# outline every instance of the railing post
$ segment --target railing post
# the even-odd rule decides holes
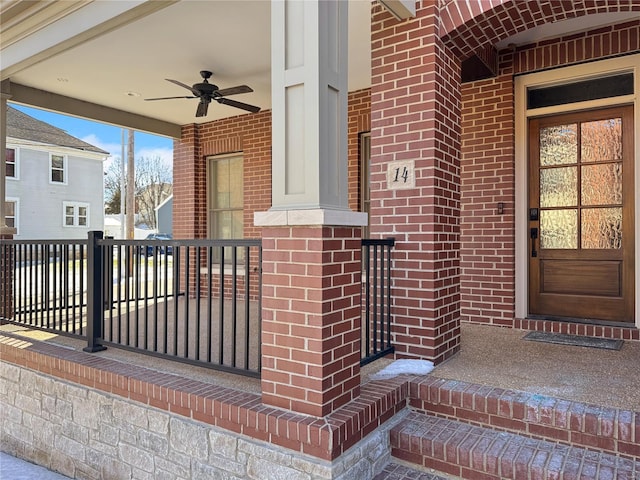
[[[101,351],[107,348],[99,343],[101,335],[103,316],[103,270],[102,246],[97,243],[103,238],[103,231],[89,231],[88,236],[87,263],[87,341],[87,347],[83,348],[83,351],[91,353]]]

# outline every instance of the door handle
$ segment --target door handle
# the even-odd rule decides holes
[[[537,257],[536,242],[535,244],[537,237],[538,239],[538,228],[534,227],[533,226],[530,230],[531,246],[531,257]]]

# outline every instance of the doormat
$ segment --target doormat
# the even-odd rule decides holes
[[[620,350],[624,342],[623,340],[617,340],[583,336],[544,332],[532,331],[525,335],[522,339],[533,341],[574,346],[579,346],[603,349],[612,350]]]

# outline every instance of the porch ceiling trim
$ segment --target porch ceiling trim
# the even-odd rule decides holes
[[[21,71],[42,61],[103,35],[173,4],[180,0],[159,0],[149,1],[145,0],[130,8],[128,3],[88,2],[67,2],[67,10],[60,11],[56,10],[53,15],[31,25],[25,23],[25,27],[2,41],[3,62],[6,66],[1,69],[0,80],[4,80]],[[20,17],[30,12],[35,14],[44,12],[52,13],[50,8],[41,5],[50,2],[36,2],[25,8],[21,8],[23,1],[18,1],[15,5],[9,4],[16,10],[15,15],[3,15],[1,27],[16,27],[12,23],[16,16]],[[50,29],[57,22],[72,22],[63,28],[58,28],[55,33],[65,32],[66,38],[53,36]],[[21,43],[14,44],[18,37],[38,51],[28,55],[29,48]],[[102,22],[92,26],[86,24],[92,18],[105,18]],[[8,7],[4,7],[2,13],[11,13]],[[121,13],[114,12],[113,8],[119,9]],[[65,2],[53,2],[60,5]],[[91,10],[93,17],[86,10]],[[42,44],[48,46],[41,48]],[[68,29],[73,25],[73,30]]]
[[[5,80],[2,84],[2,93],[9,95],[12,102],[64,113],[74,116],[93,120],[117,126],[174,138],[181,138],[181,126],[171,123],[144,116],[131,113],[101,105],[56,94],[42,90],[18,84]]]

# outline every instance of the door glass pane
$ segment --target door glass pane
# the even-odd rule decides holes
[[[575,123],[568,125],[561,125],[542,128],[540,131],[540,162],[541,166],[548,166],[570,164],[577,163],[577,127]]]
[[[581,193],[583,205],[601,205],[622,204],[622,165],[618,163],[613,164],[587,165],[582,167],[582,178]]]
[[[622,159],[622,123],[621,118],[613,118],[609,119],[582,123],[581,128],[582,141],[581,142],[581,147],[582,163],[618,160]]]
[[[622,208],[590,208],[582,210],[582,248],[589,249],[622,249]]]
[[[573,249],[577,248],[577,210],[573,209],[564,209],[562,210],[544,210],[540,212],[540,249]]]
[[[544,169],[540,171],[540,207],[546,207],[576,206],[577,202],[577,167],[563,167],[559,168]]]

